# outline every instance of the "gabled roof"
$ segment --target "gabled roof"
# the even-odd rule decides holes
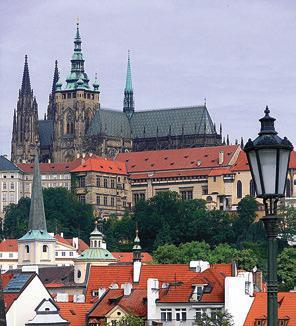
[[[65,319],[69,321],[71,326],[79,326],[86,325],[86,316],[90,309],[92,308],[93,304],[85,303],[62,302],[61,302],[56,302],[57,305],[60,309],[60,315]]]
[[[288,325],[296,325],[296,292],[278,292],[278,305],[279,303],[278,315],[279,319],[288,319],[289,321]],[[267,292],[260,292],[255,294],[255,297],[248,314],[244,323],[244,326],[254,326],[255,320],[258,319],[262,319],[266,320],[267,316]]]
[[[94,307],[90,312],[88,316],[90,318],[100,318],[104,317],[113,309],[118,306],[122,309],[129,315],[144,317],[147,315],[147,305],[146,303],[147,293],[146,289],[132,289],[131,294],[127,296],[124,296],[124,289],[109,289],[107,293],[96,303]]]
[[[249,166],[246,154],[244,151],[241,151],[235,163],[231,168],[233,172],[244,171],[249,171]]]
[[[20,171],[18,167],[12,162],[5,157],[6,156],[0,155],[0,171],[5,171],[18,172]]]
[[[177,149],[153,151],[119,153],[116,159],[117,161],[126,162],[128,173],[135,173],[153,171],[164,171],[189,170],[199,170],[228,167],[240,149],[238,145],[230,145],[228,146],[221,146]],[[219,164],[219,152],[224,152],[224,159],[222,164]]]
[[[105,158],[94,156],[88,158],[78,166],[72,169],[71,172],[83,172],[90,171],[107,173],[121,175],[126,175],[127,173],[125,163],[120,162],[118,161],[114,161],[108,160]]]

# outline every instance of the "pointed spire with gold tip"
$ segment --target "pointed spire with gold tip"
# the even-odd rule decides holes
[[[133,261],[141,261],[142,259],[141,255],[142,247],[141,249],[139,234],[138,225],[136,225],[136,236],[134,240],[133,251]]]

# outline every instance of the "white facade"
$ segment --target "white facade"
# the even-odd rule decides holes
[[[225,309],[233,316],[234,326],[243,326],[244,322],[252,304],[254,299],[254,289],[253,274],[250,272],[239,272],[236,277],[226,277],[225,282]]]
[[[22,326],[26,324],[30,320],[34,318],[35,314],[35,309],[43,299],[49,299],[50,295],[49,293],[42,283],[37,275],[36,275],[27,286],[20,294],[16,300],[11,305],[6,314],[7,326]]]

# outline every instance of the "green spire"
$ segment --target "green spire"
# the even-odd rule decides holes
[[[78,88],[89,89],[89,84],[88,86],[89,79],[87,75],[84,70],[84,60],[83,55],[81,49],[81,39],[79,27],[79,23],[77,22],[75,38],[74,39],[74,52],[72,56],[71,63],[71,72],[66,81],[67,82],[66,89],[76,89]],[[76,83],[80,80],[84,83]]]
[[[128,56],[127,73],[126,78],[125,91],[127,92],[131,92],[133,91],[132,84],[131,70],[130,57],[130,51],[128,51]]]
[[[134,105],[133,90],[132,83],[131,70],[130,57],[130,53],[128,50],[128,60],[127,69],[126,82],[125,86],[124,93],[123,110],[126,114],[129,119],[131,118],[134,112]]]

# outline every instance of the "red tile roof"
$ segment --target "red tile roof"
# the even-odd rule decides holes
[[[248,164],[247,157],[244,151],[241,151],[235,163],[232,167],[232,171],[234,172],[239,171],[249,171],[249,166]]]
[[[68,239],[63,238],[61,235],[58,234],[54,236],[57,241],[66,245],[73,246],[73,240],[72,238]],[[89,248],[89,247],[82,239],[78,239],[78,251],[79,253],[84,251],[85,250]]]
[[[89,311],[93,305],[94,304],[83,303],[63,302],[55,302],[60,309],[60,313],[62,317],[63,318],[69,321],[71,326],[77,326],[86,325],[86,316]]]
[[[189,284],[194,278],[206,276],[204,277],[211,277],[213,284],[217,284],[221,287],[222,278],[231,275],[231,264],[223,264],[211,265],[211,269],[202,273],[198,273],[189,269],[189,265],[183,264],[163,264],[165,265],[156,264],[154,265],[142,265],[139,283],[133,285],[134,288],[146,288],[148,278],[157,278],[162,283],[168,283],[181,282],[188,285],[186,288],[186,295],[189,296],[188,289]],[[108,266],[93,266],[91,267],[89,279],[86,292],[86,301],[89,302],[93,301],[92,291],[100,288],[101,287],[106,289],[112,284],[116,283],[119,287],[124,283],[128,282],[132,283],[133,279],[133,265],[128,265],[124,266],[120,265],[110,265]],[[221,298],[221,294],[215,294],[215,298]],[[214,272],[214,275],[210,274]]]
[[[18,298],[19,294],[20,293],[3,293],[5,307],[6,311],[8,311],[10,307],[17,298]]]
[[[77,160],[71,162],[53,163],[40,163],[40,172],[43,173],[50,173],[61,172],[66,173],[64,172],[69,172],[76,167],[80,165],[82,159],[81,158],[79,159],[75,159]],[[33,173],[34,164],[30,163],[21,163],[16,165],[24,172],[27,173]]]
[[[118,262],[126,263],[131,262],[133,262],[133,253],[131,252],[112,252],[112,254],[117,260],[118,258]],[[146,252],[142,252],[142,263],[148,263],[153,261],[153,257],[148,253]]]
[[[294,151],[291,152],[291,153],[289,165],[289,168],[294,169],[296,169],[296,152]]]
[[[74,168],[71,172],[80,172],[91,171],[108,173],[113,174],[125,175],[127,174],[126,167],[125,163],[119,161],[115,161],[107,160],[106,158],[98,157],[92,157],[88,158],[78,166]]]
[[[280,292],[278,295],[278,300],[279,306],[278,313],[279,319],[288,319],[289,321],[288,325],[296,325],[296,292]],[[260,292],[256,294],[254,300],[244,323],[244,326],[254,326],[254,324],[256,319],[266,319],[267,313],[267,293]]]
[[[109,313],[114,307],[119,306],[128,314],[143,317],[147,316],[147,305],[145,299],[147,297],[147,293],[146,289],[132,289],[131,294],[127,296],[124,296],[124,291],[121,289],[110,289],[95,305],[95,307],[89,315],[90,318],[100,318],[105,317],[105,315]]]
[[[4,240],[0,242],[0,252],[17,252],[18,250],[17,240],[15,239],[4,239]]]
[[[164,171],[184,169],[209,168],[228,166],[235,153],[241,149],[238,145],[231,145],[229,146],[201,147],[199,148],[189,148],[170,150],[149,151],[137,152],[119,153],[115,160],[119,161],[126,162],[128,171],[129,173],[153,171]],[[220,166],[218,162],[219,152],[224,151],[224,160]]]

